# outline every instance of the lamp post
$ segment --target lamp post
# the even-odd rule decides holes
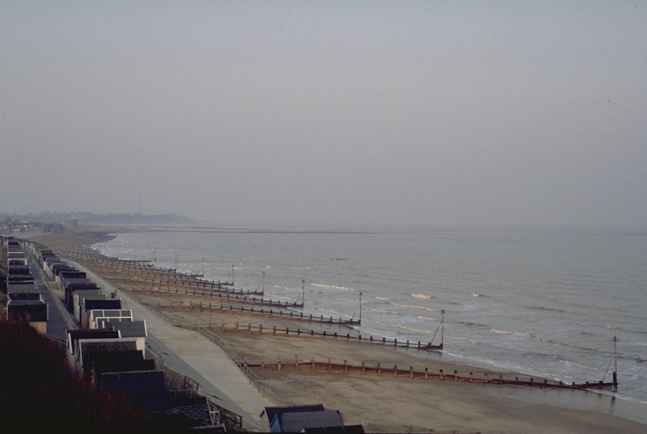
[[[362,296],[363,294],[361,290],[359,293],[359,321],[361,325],[362,317]]]
[[[614,335],[613,338],[613,371],[612,375],[613,391],[617,393],[618,387],[618,378],[617,351],[617,344],[618,340],[616,335]]]
[[[444,348],[444,329],[445,315],[445,311],[443,308],[441,311],[441,348]]]
[[[264,294],[264,284],[265,276],[266,272],[264,271],[262,271],[261,280],[261,290]]]

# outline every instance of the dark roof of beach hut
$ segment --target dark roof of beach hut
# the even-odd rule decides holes
[[[280,417],[280,428],[281,432],[301,432],[307,428],[341,428],[344,426],[341,412],[337,410],[321,410],[323,411],[299,412],[288,412],[276,417]]]
[[[295,413],[298,412],[306,412],[321,411],[325,410],[323,404],[315,404],[313,405],[284,406],[282,407],[266,407],[261,414],[261,417],[264,413],[267,417],[269,425],[272,425],[275,417],[279,417],[280,418],[283,414],[291,412]]]
[[[92,310],[117,309],[121,309],[121,299],[98,299],[86,298],[84,301],[85,312]]]
[[[126,338],[129,337],[147,337],[147,330],[145,321],[141,320],[135,321],[116,321],[112,320],[103,324],[105,327],[109,327],[120,332],[122,337]]]

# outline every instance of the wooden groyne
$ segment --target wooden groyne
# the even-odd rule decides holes
[[[236,322],[232,324],[224,323],[218,325],[208,324],[200,325],[185,323],[178,323],[179,326],[203,331],[240,332],[244,332],[252,334],[261,334],[292,338],[317,338],[334,339],[343,342],[365,344],[379,345],[396,349],[410,349],[420,351],[442,351],[443,347],[443,342],[436,344],[429,342],[414,341],[383,337],[369,336],[358,334],[343,333],[296,328],[269,326],[261,324],[244,323]]]
[[[326,316],[322,314],[318,315],[310,313],[278,310],[240,306],[229,305],[222,303],[195,303],[191,302],[187,303],[178,302],[174,303],[165,303],[159,302],[156,307],[161,310],[174,311],[214,311],[226,313],[241,313],[265,316],[291,320],[334,325],[350,326],[361,325],[361,320],[357,319]]]
[[[153,266],[149,260],[127,260],[105,256],[90,249],[73,249],[71,250],[61,250],[57,252],[60,256],[67,257],[82,263],[100,274],[126,276],[131,280],[158,286],[177,287],[183,287],[191,289],[202,289],[225,293],[243,295],[264,295],[264,291],[260,289],[253,290],[237,289],[233,288],[233,282],[209,280],[202,278],[202,274],[184,273],[178,272],[174,269],[164,269]]]
[[[433,371],[428,368],[421,370],[410,366],[406,369],[400,368],[396,365],[390,367],[381,363],[370,365],[364,362],[360,364],[353,364],[345,360],[341,363],[334,362],[329,359],[325,361],[305,361],[296,359],[291,361],[254,362],[242,361],[237,362],[246,369],[264,369],[277,371],[288,370],[304,371],[311,370],[322,371],[337,375],[371,375],[384,378],[397,378],[415,380],[433,380],[488,385],[513,386],[557,389],[568,390],[616,390],[618,385],[616,380],[612,382],[596,381],[588,381],[580,383],[568,383],[529,376],[513,376],[483,372],[467,371],[460,374],[458,370],[448,371],[441,369]]]
[[[217,284],[212,286],[199,284],[186,284],[180,281],[176,281],[171,279],[148,279],[131,275],[125,275],[121,273],[112,274],[110,270],[102,269],[98,267],[88,267],[97,273],[102,275],[111,280],[115,281],[119,281],[144,288],[156,288],[162,290],[166,289],[174,292],[179,289],[190,291],[187,295],[197,294],[197,291],[201,291],[208,296],[218,296],[214,294],[220,294],[240,296],[264,296],[264,291],[237,289],[217,286]]]
[[[198,290],[194,290],[175,288],[175,290],[171,288],[149,288],[145,289],[135,288],[129,288],[128,290],[135,293],[153,294],[167,294],[174,295],[212,297],[226,300],[230,302],[252,305],[257,305],[270,307],[287,308],[303,308],[303,302],[293,302],[276,300],[260,297],[253,297],[249,296]]]

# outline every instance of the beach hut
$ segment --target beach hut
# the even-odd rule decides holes
[[[114,339],[119,338],[119,333],[115,331],[111,330],[87,329],[79,329],[75,330],[67,330],[67,351],[69,355],[73,356],[77,353],[78,341],[80,339]]]
[[[109,319],[103,323],[113,330],[118,331],[121,338],[131,338],[136,339],[137,345],[145,354],[147,331],[146,323],[144,320],[128,321],[122,321],[118,319]]]
[[[133,321],[133,319],[132,318],[124,317],[119,318],[111,317],[100,317],[96,318],[96,328],[111,328],[110,323],[114,321],[115,322],[126,322]]]
[[[93,282],[87,279],[73,279],[71,280],[66,280],[64,290],[64,303],[69,310],[73,311],[74,296],[73,296],[76,291],[100,291],[100,288]]]
[[[43,267],[47,275],[50,279],[54,279],[54,266],[60,265],[61,266],[69,266],[56,256],[50,256],[45,258],[43,262]]]
[[[98,391],[127,397],[148,410],[163,410],[169,408],[172,402],[171,397],[166,387],[164,373],[158,370],[149,370],[145,371],[107,372],[100,374],[96,382]]]
[[[137,344],[135,339],[116,338],[108,339],[101,339],[86,338],[77,340],[77,350],[75,354],[78,366],[86,374],[90,373],[89,369],[94,362],[95,356],[96,353],[109,352],[132,351],[138,351]]]
[[[365,431],[362,425],[345,425],[339,428],[335,427],[330,427],[304,428],[302,432],[304,433],[317,434],[332,433],[355,434],[364,434]]]
[[[75,320],[80,323],[81,321],[81,307],[83,303],[86,298],[101,299],[105,299],[106,297],[102,290],[77,290],[72,293],[72,306],[71,311]]]
[[[64,288],[63,283],[63,279],[67,277],[68,278],[86,278],[86,274],[77,270],[73,267],[68,266],[64,266],[56,269],[55,278],[56,283],[63,289]]]
[[[31,274],[30,268],[26,265],[19,265],[17,266],[11,266],[6,268],[8,268],[8,272],[10,275],[13,274],[17,275],[26,274],[26,275]]]
[[[89,328],[89,317],[90,311],[95,310],[116,310],[121,309],[122,305],[120,299],[107,299],[105,297],[101,298],[85,298],[81,304],[80,315],[80,323],[81,327],[85,328]]]
[[[9,301],[28,300],[35,301],[39,300],[43,301],[40,292],[36,291],[14,291],[12,292],[8,292],[7,296]]]
[[[34,282],[34,280],[29,267],[24,265],[17,266],[9,266],[7,272],[7,284],[16,283],[25,283]]]
[[[10,321],[23,321],[27,322],[40,333],[44,334],[47,332],[48,310],[48,306],[42,299],[30,300],[12,299],[8,301],[6,309],[7,311],[7,319]]]
[[[72,270],[63,270],[58,274],[57,278],[57,282],[62,289],[66,288],[65,287],[65,281],[72,279],[86,279],[87,277],[86,273],[76,270],[70,271]]]
[[[71,271],[69,272],[75,271],[75,269],[67,264],[62,262],[52,263],[50,270],[51,268],[51,273],[49,273],[49,275],[50,279],[54,280],[57,284],[61,284],[58,278],[58,275],[62,272],[67,271]]]
[[[24,252],[8,252],[6,256],[6,265],[10,267],[13,266],[26,266],[28,265],[26,256]]]
[[[92,329],[99,328],[109,328],[103,326],[103,321],[107,320],[114,319],[121,321],[127,321],[131,322],[133,319],[132,310],[116,309],[105,309],[103,310],[93,310],[89,312],[89,316],[88,327]]]
[[[343,419],[341,413],[337,410],[326,410],[322,404],[317,404],[313,405],[288,406],[284,407],[266,407],[261,417],[264,413],[267,417],[271,432],[302,432],[307,428],[344,428]]]
[[[86,357],[86,362],[85,371],[92,380],[97,383],[101,374],[108,372],[121,372],[144,371],[150,371],[155,370],[155,360],[145,359],[141,351],[130,350],[124,351],[105,351],[92,353],[92,357]]]
[[[37,254],[40,258],[42,260],[50,256],[55,256],[54,252],[52,250],[43,248],[44,249],[37,249]]]
[[[302,412],[289,412],[282,414],[281,418],[275,421],[271,428],[272,432],[303,432],[309,428],[338,429],[342,429],[344,425],[341,412],[337,410],[322,410],[324,411]],[[277,427],[280,431],[274,431]]]
[[[12,283],[7,285],[7,293],[16,292],[38,292],[35,286],[34,282],[19,282],[15,283]]]

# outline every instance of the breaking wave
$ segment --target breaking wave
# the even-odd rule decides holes
[[[312,283],[311,286],[318,287],[318,288],[331,289],[342,291],[350,292],[351,291],[355,291],[355,289],[347,287],[328,284],[314,283]]]

